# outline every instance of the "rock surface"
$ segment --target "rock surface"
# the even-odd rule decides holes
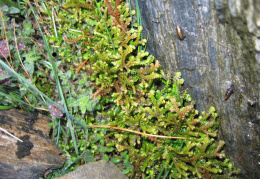
[[[24,141],[20,142],[6,134],[1,131],[0,140],[0,146],[1,150],[0,157],[0,178],[9,179],[37,179],[42,176],[43,176],[45,171],[59,168],[64,164],[65,158],[60,155],[62,151],[49,139],[49,135],[50,127],[46,127],[49,122],[49,119],[37,114],[39,113],[25,112],[14,109],[8,110],[0,110],[0,123],[1,127],[10,133]]]
[[[196,102],[196,108],[201,111],[207,111],[212,105],[216,108],[219,116],[220,126],[220,138],[226,142],[225,150],[228,157],[235,162],[236,167],[241,168],[242,172],[241,178],[258,178],[260,174],[260,108],[259,106],[260,86],[260,6],[259,1],[239,0],[235,1],[231,0],[195,0],[191,1],[169,0],[138,0],[140,9],[144,31],[144,39],[149,34],[147,49],[162,64],[163,68],[172,73],[174,73],[180,70],[185,81],[184,86],[188,91]],[[178,23],[182,26],[186,37],[184,40],[179,40],[176,35],[175,28]],[[237,91],[230,96],[228,100],[224,101],[224,96],[227,90],[233,83]],[[132,1],[132,9],[135,9],[135,1]]]
[[[100,161],[92,162],[88,163],[79,167],[74,171],[67,174],[56,179],[125,179],[129,178],[122,174],[122,171],[115,165],[111,162],[107,162],[104,160],[98,160]]]

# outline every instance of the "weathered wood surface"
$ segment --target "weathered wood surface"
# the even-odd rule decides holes
[[[140,8],[144,30],[144,37],[146,38],[149,31],[149,37],[147,50],[158,59],[164,68],[173,73],[181,71],[182,75],[185,80],[184,88],[187,88],[192,97],[196,102],[196,108],[202,111],[207,111],[211,105],[216,107],[221,125],[219,135],[226,143],[225,150],[228,157],[235,162],[235,166],[242,169],[242,178],[257,178],[260,174],[260,140],[259,136],[260,132],[260,113],[259,104],[260,82],[260,12],[260,3],[256,0],[251,1],[247,0],[243,1],[207,0],[138,0]],[[185,40],[179,40],[176,35],[175,28],[178,23],[182,26],[186,35]],[[224,98],[226,91],[233,83],[236,91],[225,102]],[[135,8],[135,1],[132,0],[132,8]]]
[[[45,172],[52,169],[56,169],[62,167],[66,157],[60,155],[62,152],[49,138],[50,127],[47,126],[49,119],[38,114],[33,112],[26,112],[19,110],[13,109],[8,110],[0,110],[0,123],[1,127],[10,133],[24,141],[20,142],[6,134],[0,131],[0,146],[1,150],[0,155],[0,178],[9,179],[19,178],[20,179],[37,179],[43,176]]]

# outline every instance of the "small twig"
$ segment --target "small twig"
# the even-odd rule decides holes
[[[16,137],[7,131],[0,127],[0,129],[3,133],[4,132],[10,136],[21,142],[24,142],[22,140]]]
[[[76,72],[77,74],[83,66],[88,60],[87,58],[80,66]]]
[[[179,139],[188,139],[190,138],[182,137],[166,136],[158,135],[154,135],[140,132],[129,129],[121,128],[122,127],[117,127],[102,125],[93,125],[88,127],[97,128],[109,128],[116,129],[120,130],[134,133],[139,134],[150,137],[164,138]]]

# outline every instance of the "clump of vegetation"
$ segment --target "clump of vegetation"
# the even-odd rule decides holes
[[[167,74],[162,70],[158,61],[145,50],[138,50],[138,47],[146,45],[146,40],[141,38],[142,27],[138,27],[135,23],[130,29],[131,17],[135,12],[129,10],[129,5],[120,0],[110,1],[106,0],[102,1],[65,0],[60,4],[54,2],[43,2],[40,6],[37,2],[33,5],[40,10],[41,25],[48,26],[45,30],[47,40],[52,45],[51,49],[60,55],[52,63],[40,61],[45,67],[39,66],[33,61],[32,67],[37,66],[42,75],[36,75],[35,70],[29,73],[32,79],[31,83],[48,95],[44,98],[60,101],[59,104],[51,102],[51,104],[45,103],[46,108],[51,105],[50,111],[58,120],[52,122],[54,138],[67,155],[67,161],[60,173],[64,174],[81,164],[101,158],[115,163],[128,175],[133,178],[139,178],[144,175],[148,178],[158,178],[162,176],[172,178],[186,178],[190,177],[207,178],[228,176],[234,172],[233,165],[225,156],[222,149],[224,141],[215,141],[218,125],[216,120],[217,115],[213,106],[206,112],[202,112],[202,116],[198,116],[198,111],[194,109],[194,103],[185,90],[181,92],[179,88],[184,82],[179,71],[175,75]],[[66,115],[63,120],[59,118],[64,113]],[[45,89],[41,89],[42,85],[46,85]],[[56,9],[54,13],[49,9]],[[158,84],[163,86],[160,90]],[[118,129],[121,131],[115,131],[111,129]],[[62,123],[67,123],[68,128]],[[46,49],[50,55],[50,49]]]

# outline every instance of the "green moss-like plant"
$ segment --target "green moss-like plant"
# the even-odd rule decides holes
[[[159,171],[163,168],[171,170],[170,177],[179,178],[195,176],[201,178],[203,177],[203,170],[213,174],[217,174],[222,173],[224,169],[228,169],[228,160],[224,160],[225,156],[221,149],[224,144],[224,141],[215,142],[214,138],[216,135],[217,126],[215,109],[212,106],[207,113],[203,112],[203,115],[198,117],[198,111],[194,110],[193,103],[184,106],[184,101],[189,101],[189,96],[186,94],[182,95],[177,88],[184,81],[181,79],[177,79],[181,73],[177,73],[174,80],[167,80],[165,87],[161,90],[155,90],[153,86],[148,93],[138,101],[140,103],[123,107],[123,110],[117,110],[121,106],[116,106],[105,114],[109,114],[108,121],[110,126],[118,126],[156,135],[187,137],[189,139],[180,139],[174,140],[151,137],[142,137],[131,134],[125,133],[115,135],[119,142],[116,146],[118,151],[128,150],[128,154],[135,167],[135,177],[141,177],[141,173],[146,173],[151,178],[155,178]]]
[[[201,117],[194,108],[194,103],[186,92],[180,92],[179,87],[185,81],[181,78],[181,74],[177,72],[173,78],[167,75],[161,70],[159,62],[145,51],[137,51],[138,45],[145,45],[146,40],[141,39],[142,27],[132,29],[128,27],[131,21],[130,14],[128,4],[123,3],[119,0],[113,1],[94,1],[68,0],[63,3],[59,12],[58,33],[69,33],[71,29],[76,29],[81,32],[73,33],[73,38],[65,40],[69,43],[77,43],[83,54],[87,54],[88,61],[83,67],[91,72],[87,74],[96,91],[91,95],[92,99],[98,98],[103,106],[103,110],[95,111],[95,115],[103,116],[103,121],[89,117],[87,121],[87,125],[100,124],[124,128],[155,135],[183,137],[187,139],[169,139],[143,136],[125,132],[110,132],[106,129],[94,129],[89,134],[89,142],[82,144],[82,149],[90,151],[95,156],[102,155],[107,161],[109,157],[116,163],[121,164],[116,156],[119,151],[124,159],[123,169],[125,173],[134,178],[139,178],[143,175],[150,179],[163,175],[172,178],[209,178],[220,176],[224,177],[233,172],[233,164],[226,158],[222,149],[224,141],[215,141],[218,125],[216,121],[217,115],[213,106],[207,112],[203,112]],[[163,82],[164,86],[162,90],[157,89],[158,82]],[[77,78],[83,78],[84,74],[81,69]],[[85,114],[86,109],[76,104],[72,105],[84,109],[82,113]],[[81,101],[85,101],[84,94],[80,94]],[[72,63],[78,63],[78,59],[72,59]],[[71,62],[65,62],[68,67]]]

